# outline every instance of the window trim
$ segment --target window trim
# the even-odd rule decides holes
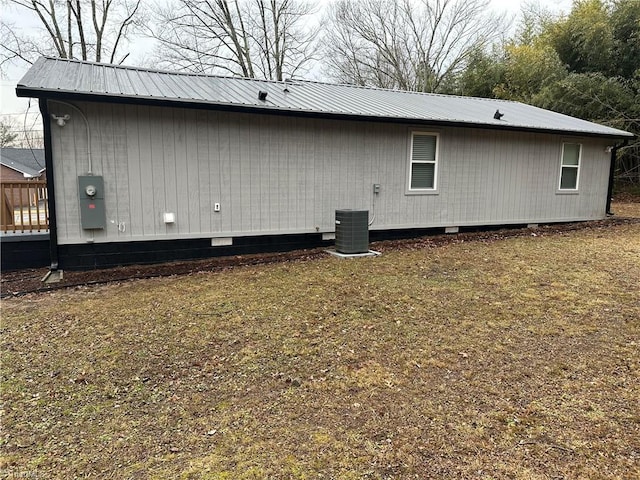
[[[583,144],[575,141],[563,141],[561,145],[559,174],[558,176],[557,193],[570,194],[574,194],[579,192],[580,180],[580,173],[582,165],[583,155]],[[566,145],[577,145],[579,148],[578,161],[578,165],[564,165],[564,154]],[[576,168],[576,183],[575,188],[562,188],[562,179],[564,168]]]
[[[413,195],[421,195],[438,194],[438,178],[439,166],[440,136],[440,132],[433,131],[411,130],[409,136],[409,147],[407,175],[406,194]],[[436,137],[435,154],[434,162],[427,161],[413,161],[413,155],[414,137],[417,135],[426,135]],[[434,164],[434,177],[433,188],[412,188],[411,185],[412,172],[414,163],[421,163]]]

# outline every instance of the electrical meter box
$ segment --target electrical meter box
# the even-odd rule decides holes
[[[106,226],[106,216],[104,194],[104,182],[102,176],[79,176],[78,179],[80,206],[80,213],[81,225],[83,229],[104,229]]]

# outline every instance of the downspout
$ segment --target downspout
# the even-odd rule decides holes
[[[622,148],[628,145],[628,139],[624,139],[623,143],[613,146],[611,150],[611,155],[609,177],[608,189],[607,193],[606,212],[607,215],[615,215],[611,210],[611,205],[613,192],[614,180],[615,168],[617,156],[617,152],[619,148]]]
[[[49,113],[47,99],[39,98],[39,106],[43,121],[45,161],[48,198],[49,222],[50,252],[50,261],[51,259],[50,271],[42,281],[48,281],[51,276],[58,271],[59,265],[57,227],[56,202],[55,192],[52,148],[51,119]]]

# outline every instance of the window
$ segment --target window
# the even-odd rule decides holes
[[[438,134],[433,133],[411,132],[411,139],[410,163],[409,182],[409,190],[414,191],[436,191],[437,167],[438,145]]]
[[[578,185],[581,154],[581,144],[564,143],[563,146],[559,187],[560,190],[578,190]]]

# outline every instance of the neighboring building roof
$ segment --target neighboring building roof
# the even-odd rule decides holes
[[[468,126],[497,129],[534,131],[620,138],[634,138],[631,133],[513,101],[421,93],[295,80],[282,82],[159,71],[130,67],[43,57],[36,61],[19,83],[15,91],[19,97],[62,98],[95,101],[158,104],[267,112],[310,116],[339,117],[437,125]],[[504,115],[500,121],[493,118],[497,109]],[[266,100],[258,100],[259,91],[267,92]]]
[[[43,149],[37,149],[15,148],[5,147],[0,149],[0,163],[5,166],[21,173],[27,177],[38,177],[45,169],[45,157]]]

